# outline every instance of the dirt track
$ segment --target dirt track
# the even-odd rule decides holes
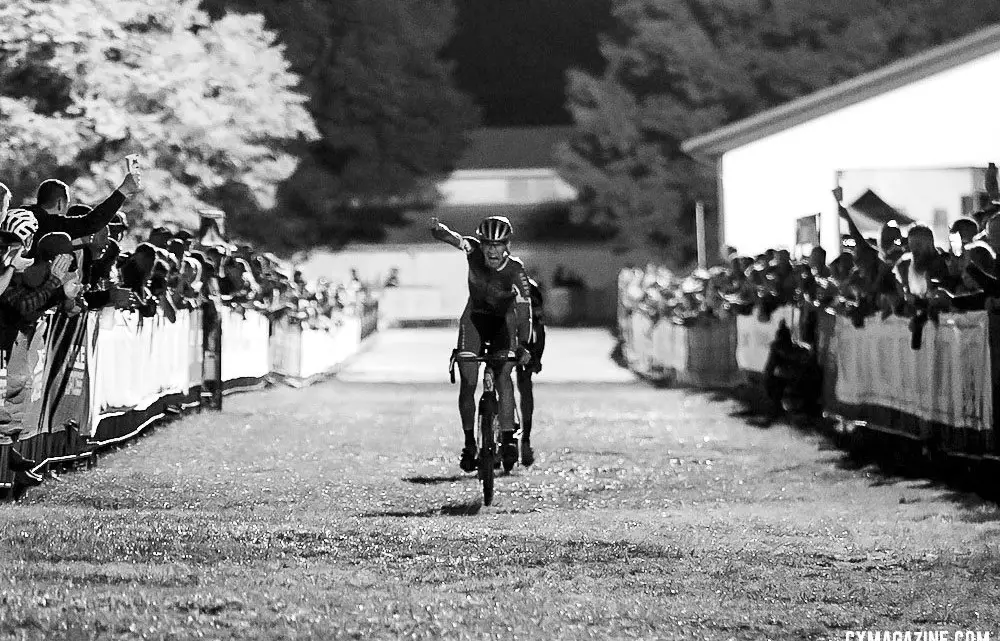
[[[457,389],[443,382],[374,383],[385,362],[402,355],[413,380],[446,380],[439,349],[450,333],[390,334],[339,380],[303,390],[280,389],[228,399],[223,414],[196,416],[171,425],[102,460],[98,469],[48,482],[17,504],[0,506],[0,638],[234,638],[511,638],[844,639],[845,630],[987,630],[1000,639],[1000,513],[992,506],[922,481],[904,481],[853,467],[819,438],[779,426],[766,430],[747,426],[732,403],[701,394],[608,380],[621,374],[606,368],[606,336],[565,333],[562,349],[604,351],[600,356],[549,369],[549,382],[538,385],[537,466],[500,479],[494,507],[482,508],[475,478],[458,472]],[[591,382],[573,382],[573,371],[585,372]]]

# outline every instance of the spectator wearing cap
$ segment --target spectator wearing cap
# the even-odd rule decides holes
[[[173,238],[173,233],[169,228],[162,226],[158,226],[150,231],[147,242],[157,248],[166,249],[170,240]]]
[[[42,182],[37,191],[37,202],[26,208],[36,216],[38,223],[37,240],[51,232],[65,232],[72,240],[93,234],[110,223],[127,198],[140,190],[135,174],[128,173],[119,187],[104,201],[82,216],[68,217],[70,197],[68,186],[62,181],[51,179]],[[28,256],[34,256],[35,247],[33,246]]]
[[[958,219],[953,222],[949,230],[949,234],[957,234],[959,237],[959,241],[962,247],[974,242],[974,238],[979,231],[976,221],[970,218],[964,217]]]
[[[107,226],[109,231],[109,237],[117,243],[121,243],[128,228],[127,220],[123,212],[118,211]]]

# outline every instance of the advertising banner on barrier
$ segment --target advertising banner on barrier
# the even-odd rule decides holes
[[[767,323],[759,320],[755,313],[747,316],[736,316],[737,332],[736,361],[741,370],[760,373],[764,370],[772,342],[781,320],[785,320],[790,330],[795,331],[795,325],[793,319],[794,306],[784,306],[774,311]]]
[[[201,388],[203,381],[203,338],[202,315],[201,310],[185,310],[188,317],[188,357],[187,370],[188,391]]]
[[[94,341],[93,394],[100,416],[133,409],[143,409],[167,395],[187,393],[193,368],[191,364],[191,316],[189,310],[178,310],[175,323],[159,315],[144,319],[138,313],[106,309],[94,313],[97,327]]]
[[[54,316],[48,344],[48,356],[50,373],[47,379],[41,425],[42,431],[51,433],[64,430],[69,421],[77,421],[81,434],[90,434],[89,418],[92,404],[91,383],[88,368],[90,346],[87,344],[89,319],[87,313],[71,317],[59,314]]]
[[[19,438],[26,440],[40,433],[46,371],[49,316],[42,316],[30,336],[20,331],[14,344],[7,365],[2,416],[13,425],[24,426]]]
[[[261,379],[270,373],[270,324],[267,317],[254,310],[235,310],[227,307],[222,309],[221,321],[222,325],[222,358],[221,369],[223,382],[246,378]]]
[[[346,316],[339,319],[339,324],[329,330],[319,329],[303,329],[301,335],[301,361],[298,377],[307,378],[328,372],[359,350],[362,318],[354,316]]]
[[[732,318],[708,320],[686,329],[688,357],[688,375],[685,382],[695,385],[713,387],[727,387],[739,382],[741,378],[736,361],[736,324]]]
[[[677,372],[687,371],[689,358],[688,351],[688,328],[674,323],[669,320],[659,320],[653,328],[652,333],[652,342],[653,358],[655,362],[664,367],[673,369]]]
[[[867,319],[864,328],[855,328],[847,318],[837,317],[832,349],[837,359],[836,401],[853,405],[869,405],[893,409],[923,419],[959,428],[980,431],[993,429],[993,409],[987,313],[977,312],[942,315],[938,327],[929,321],[924,328],[921,350],[910,348],[911,335],[906,318],[890,317],[884,321],[878,318]]]
[[[283,376],[299,377],[301,369],[301,339],[302,329],[300,324],[290,322],[286,317],[273,323],[270,340],[271,362],[272,371]]]
[[[640,374],[649,374],[652,369],[654,351],[652,334],[653,326],[652,321],[643,313],[633,313],[630,320],[631,330],[631,343],[627,345],[627,351],[626,356],[631,367]]]

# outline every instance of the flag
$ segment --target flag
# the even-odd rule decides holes
[[[819,214],[806,216],[796,219],[796,245],[802,245],[809,244],[815,246],[819,245]]]

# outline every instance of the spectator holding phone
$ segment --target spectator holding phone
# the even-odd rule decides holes
[[[138,176],[130,172],[126,174],[120,186],[104,201],[83,215],[69,217],[70,195],[68,186],[64,182],[54,179],[45,180],[37,188],[36,203],[26,208],[35,216],[38,223],[37,239],[51,232],[62,232],[68,234],[71,239],[78,239],[98,232],[110,223],[127,198],[137,193],[140,189]],[[35,246],[31,247],[29,258],[34,256]]]

